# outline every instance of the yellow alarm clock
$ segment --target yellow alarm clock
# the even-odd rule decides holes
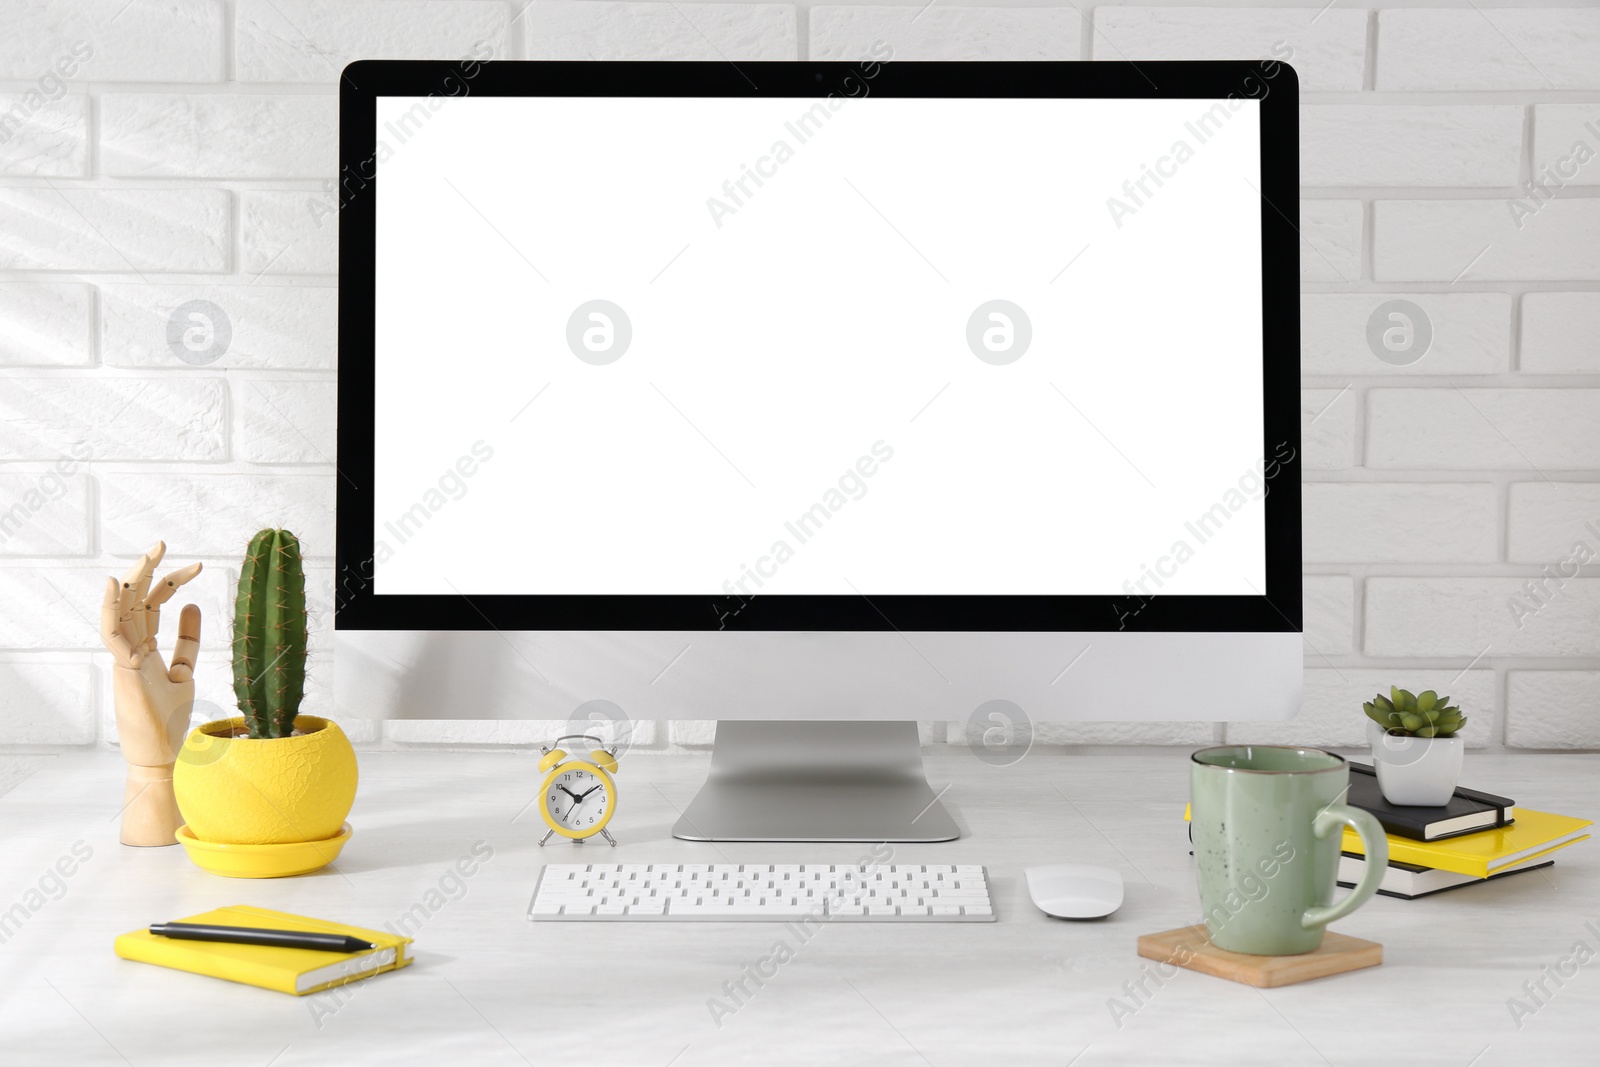
[[[591,735],[563,735],[551,745],[541,747],[540,771],[547,771],[537,800],[540,813],[549,830],[538,842],[542,847],[552,835],[559,835],[579,843],[597,834],[602,834],[613,847],[617,842],[605,828],[615,812],[616,792],[612,776],[617,768],[615,749],[607,750],[600,739]],[[596,745],[587,759],[569,759],[568,753],[558,746],[573,739]]]

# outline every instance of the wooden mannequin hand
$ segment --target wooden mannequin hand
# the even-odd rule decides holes
[[[194,667],[199,645],[201,616],[197,605],[183,607],[170,668],[164,661],[156,643],[162,605],[202,570],[199,562],[169,573],[151,588],[152,573],[165,554],[165,544],[160,542],[142,556],[121,582],[109,577],[102,605],[101,639],[115,659],[114,678],[115,711],[121,748],[127,762],[134,767],[155,768],[173,764],[187,734],[194,698]]]

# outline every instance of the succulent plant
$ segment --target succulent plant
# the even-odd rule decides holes
[[[1425,738],[1452,737],[1464,727],[1466,720],[1459,707],[1450,705],[1448,696],[1440,697],[1431,689],[1415,695],[1406,690],[1391,686],[1390,696],[1376,695],[1373,701],[1362,704],[1366,714],[1391,734]]]
[[[307,619],[304,577],[299,540],[287,530],[263,529],[251,539],[242,567],[236,601],[233,646],[234,690],[251,738],[279,738],[291,735],[304,692],[307,645]]]

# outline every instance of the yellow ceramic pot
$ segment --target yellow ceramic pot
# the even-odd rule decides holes
[[[354,801],[358,779],[356,754],[338,724],[315,716],[301,715],[296,720],[297,736],[259,739],[230,736],[246,726],[243,717],[213,721],[190,731],[176,762],[173,782],[179,808],[192,834],[206,843],[255,845],[327,840],[338,835]]]

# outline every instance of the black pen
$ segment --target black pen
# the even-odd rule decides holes
[[[149,932],[153,935],[179,939],[305,949],[345,953],[359,952],[377,948],[375,944],[347,935],[312,932],[170,922],[150,925]]]

